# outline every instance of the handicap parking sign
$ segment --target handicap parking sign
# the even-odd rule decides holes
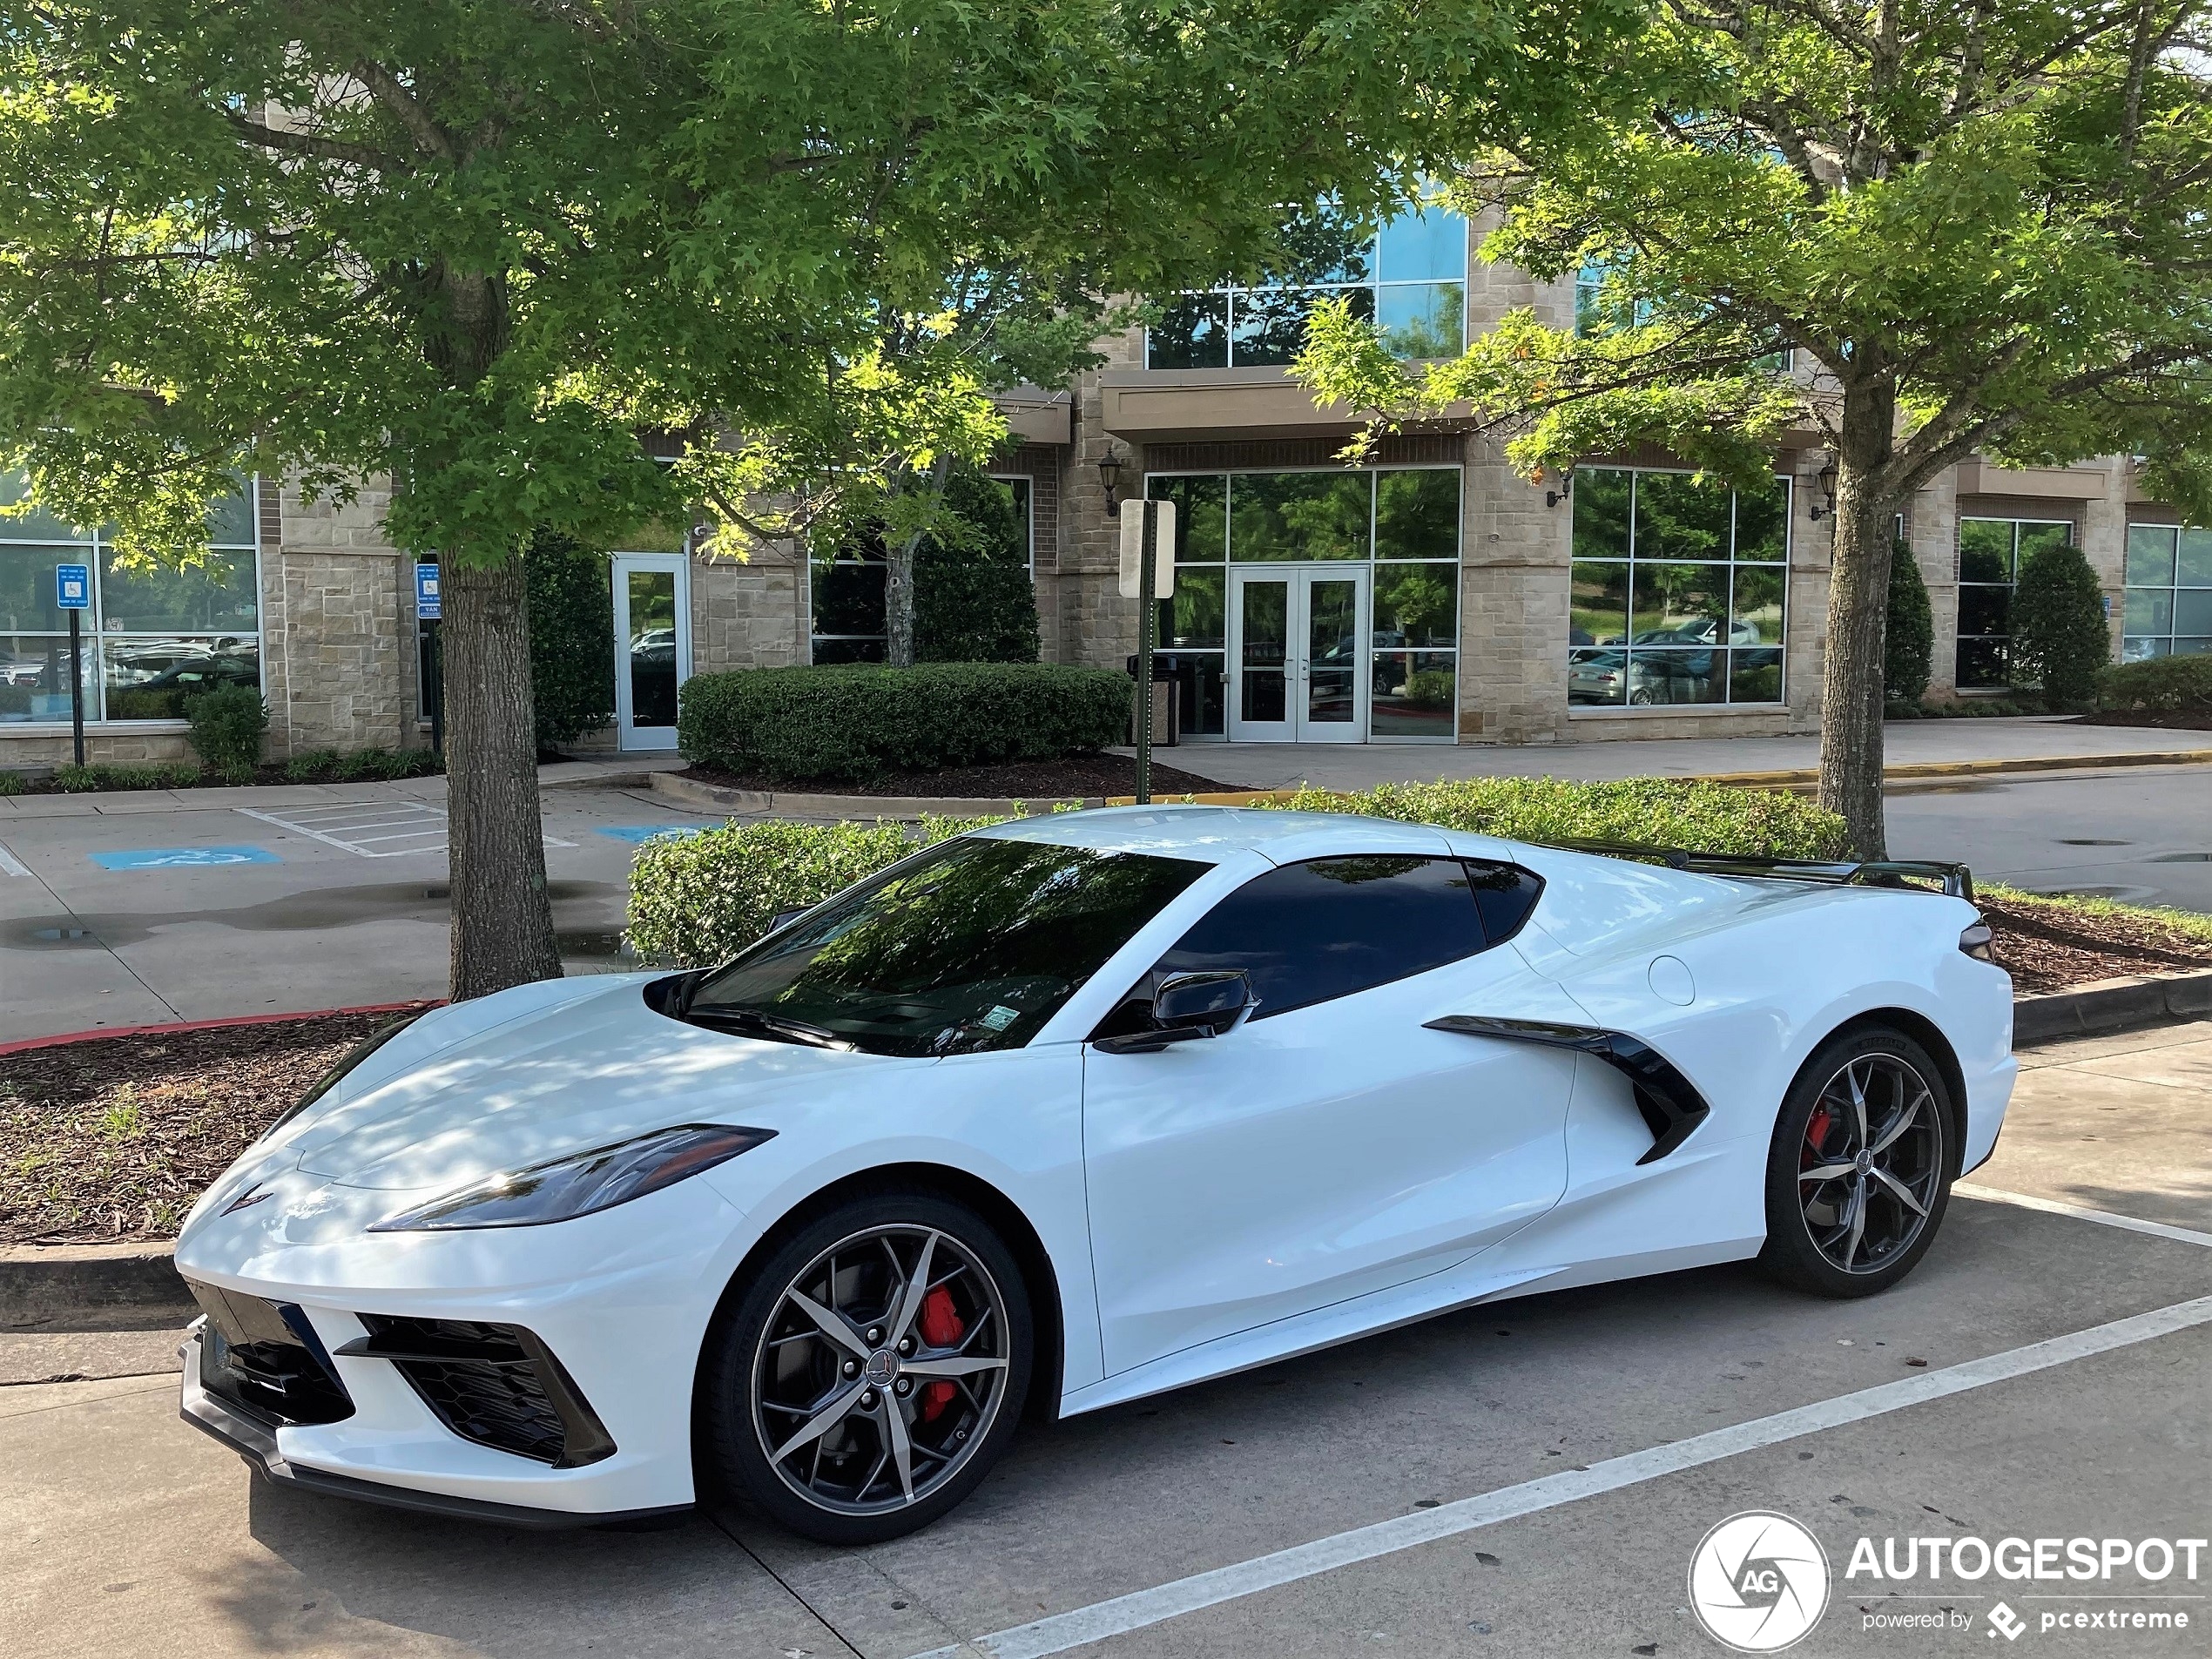
[[[442,620],[442,602],[439,564],[418,562],[415,566],[416,616],[420,621]]]
[[[90,608],[91,573],[89,565],[83,563],[62,563],[56,566],[57,608],[67,610],[83,610]]]
[[[91,861],[110,871],[131,871],[167,868],[273,864],[281,862],[278,856],[259,846],[233,845],[207,846],[134,849],[91,853]]]

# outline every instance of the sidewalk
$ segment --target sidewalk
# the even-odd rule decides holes
[[[1495,776],[1551,776],[1595,781],[1650,775],[1681,776],[1805,770],[1818,765],[1819,738],[1807,735],[1722,738],[1635,738],[1530,745],[1418,744],[1264,745],[1189,743],[1159,752],[1178,768],[1232,786],[1278,789],[1302,783],[1352,792],[1389,782]],[[1885,761],[1889,766],[2065,758],[2090,766],[2110,756],[2195,752],[2212,759],[2212,732],[2074,724],[2061,717],[1936,719],[1893,723],[1885,725]]]
[[[95,792],[0,797],[0,826],[27,819],[95,816],[112,816],[391,800],[420,800],[442,806],[447,795],[447,778],[439,774],[391,780],[366,779],[343,783]],[[538,766],[540,789],[620,786],[654,771],[680,769],[688,763],[674,753],[651,753],[552,763]]]

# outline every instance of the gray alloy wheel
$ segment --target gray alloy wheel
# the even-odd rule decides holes
[[[1945,1168],[1944,1114],[1920,1069],[1898,1054],[1875,1052],[1851,1057],[1830,1076],[1818,1093],[1798,1150],[1797,1183],[1806,1232],[1814,1248],[1832,1268],[1847,1274],[1878,1274],[1917,1244],[1936,1210]]]
[[[980,1253],[942,1228],[894,1222],[870,1226],[841,1238],[791,1276],[762,1326],[752,1360],[748,1393],[752,1430],[765,1463],[792,1495],[814,1510],[841,1517],[888,1517],[927,1501],[958,1478],[988,1439],[1006,1406],[1014,1339],[1005,1293]]]

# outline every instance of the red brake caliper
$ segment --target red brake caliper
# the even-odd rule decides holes
[[[1825,1136],[1831,1126],[1831,1120],[1828,1107],[1824,1103],[1817,1105],[1809,1123],[1804,1150],[1801,1155],[1801,1168],[1809,1167],[1823,1157]]]
[[[934,1348],[947,1348],[957,1344],[968,1328],[957,1312],[948,1290],[941,1285],[929,1291],[925,1298],[918,1323],[920,1333],[926,1344]],[[940,1379],[927,1383],[921,1392],[918,1416],[921,1422],[932,1422],[944,1412],[959,1393],[952,1381]]]

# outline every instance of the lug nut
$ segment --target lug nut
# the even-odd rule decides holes
[[[866,1333],[866,1341],[872,1346],[880,1345],[884,1334],[880,1327],[871,1327]]]
[[[894,1386],[896,1393],[902,1397],[907,1394],[911,1392],[912,1386],[911,1379],[901,1378],[896,1381]]]
[[[897,1352],[903,1356],[909,1355],[914,1351],[914,1344],[912,1337],[901,1339],[897,1345]]]
[[[876,1394],[871,1390],[861,1394],[859,1403],[862,1409],[873,1409],[878,1402]]]
[[[858,1376],[860,1368],[859,1362],[853,1359],[847,1359],[844,1364],[843,1370],[844,1375],[848,1378]]]

